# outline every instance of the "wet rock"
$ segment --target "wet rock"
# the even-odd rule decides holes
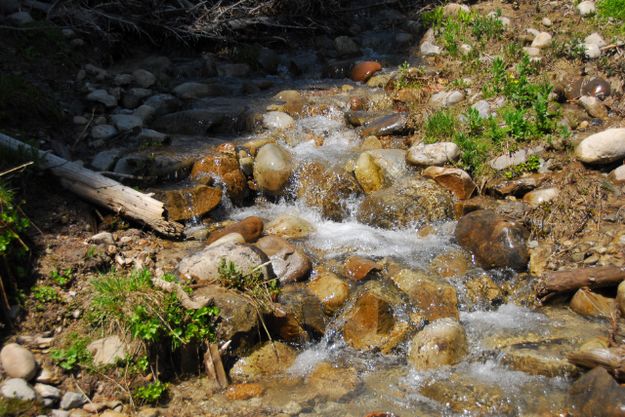
[[[225,235],[214,241],[207,246],[210,247],[215,247],[224,244],[228,243],[235,244],[242,244],[246,243],[246,242],[243,236],[239,233],[234,232]]]
[[[379,350],[383,353],[388,353],[404,339],[409,329],[408,318],[402,316],[398,310],[402,305],[400,294],[392,286],[385,286],[378,281],[368,281],[361,289],[360,293],[356,295],[356,300],[353,305],[344,312],[340,320],[343,324],[342,331],[346,343],[355,349],[364,351]]]
[[[298,199],[303,201],[307,205],[321,210],[323,216],[335,221],[340,221],[348,215],[348,199],[362,193],[361,188],[355,178],[344,170],[338,167],[330,168],[326,167],[320,162],[310,162],[302,166],[297,173],[296,195]]]
[[[252,343],[254,339],[250,335],[256,333],[259,329],[258,313],[256,308],[248,298],[234,291],[215,285],[209,285],[196,289],[191,296],[200,298],[211,299],[214,305],[219,308],[219,321],[217,331],[218,340],[233,340],[235,345]]]
[[[188,279],[194,279],[201,282],[218,282],[220,278],[219,267],[222,262],[232,262],[243,275],[248,275],[255,271],[260,271],[266,279],[270,278],[269,271],[265,268],[256,269],[261,265],[268,262],[268,258],[263,252],[256,248],[249,245],[231,244],[224,244],[219,246],[207,248],[197,253],[182,259],[178,266],[178,270],[181,275]]]
[[[10,343],[5,345],[0,352],[0,361],[5,373],[11,378],[21,378],[29,381],[35,377],[37,370],[37,364],[34,356],[27,348],[15,343]]]
[[[285,344],[280,342],[268,342],[250,355],[237,361],[230,371],[230,377],[235,382],[241,382],[253,380],[263,376],[279,374],[289,368],[293,363],[297,354],[292,348]]]
[[[129,352],[126,345],[119,336],[115,335],[99,339],[94,341],[88,345],[87,349],[92,353],[94,364],[99,366],[102,365],[114,365],[119,361],[124,359]]]
[[[384,188],[385,184],[386,184],[384,176],[381,169],[376,165],[372,156],[368,152],[364,152],[359,156],[354,169],[354,175],[365,193],[369,193]]]
[[[137,108],[133,112],[132,116],[138,118],[142,123],[143,124],[147,123],[153,119],[155,112],[155,110],[151,107],[147,105],[142,105]]]
[[[602,100],[606,98],[611,95],[611,86],[609,82],[604,79],[600,77],[593,77],[583,82],[579,91],[579,93],[575,98],[581,95],[586,96],[596,97]]]
[[[539,32],[535,37],[531,45],[532,47],[542,49],[551,46],[552,40],[552,35],[546,32]]]
[[[362,143],[360,147],[361,151],[374,150],[380,149],[382,148],[382,144],[380,140],[376,137],[374,136],[370,136],[366,138],[365,138]]]
[[[534,175],[526,176],[512,180],[499,182],[493,185],[488,185],[488,190],[498,196],[504,197],[509,195],[518,196],[522,196],[538,187],[541,183],[541,177]]]
[[[141,87],[146,89],[151,87],[155,84],[156,80],[155,75],[148,71],[143,69],[136,69],[132,74],[137,84]]]
[[[287,129],[293,126],[295,123],[294,119],[286,113],[278,111],[273,111],[263,115],[263,126],[269,130],[282,129]]]
[[[608,176],[609,179],[616,184],[625,184],[625,165],[622,165],[610,172]]]
[[[365,125],[361,133],[362,137],[374,136],[395,135],[405,133],[407,129],[408,116],[407,113],[393,113],[373,120]]]
[[[258,240],[256,246],[264,252],[269,258],[271,262],[273,271],[282,284],[299,281],[305,278],[311,270],[312,266],[310,260],[303,251],[299,249],[284,239],[276,236],[266,236]]]
[[[340,309],[348,298],[350,290],[348,284],[342,280],[336,275],[328,271],[318,271],[315,279],[309,282],[307,286],[310,292],[318,298],[322,304],[325,312],[330,315],[334,313]]]
[[[118,102],[116,97],[110,94],[104,89],[97,89],[88,94],[86,98],[89,102],[90,101],[96,102],[102,104],[109,108],[116,107]]]
[[[441,277],[445,278],[458,277],[465,275],[473,265],[470,258],[465,251],[459,250],[449,250],[436,256],[429,265],[429,270]]]
[[[581,16],[588,16],[592,15],[596,13],[596,7],[594,1],[586,0],[581,2],[577,5],[577,9]]]
[[[431,166],[423,170],[422,174],[424,177],[433,179],[438,184],[442,186],[454,194],[458,199],[463,200],[470,198],[477,188],[470,175],[463,170],[458,168],[447,168]]]
[[[173,93],[178,97],[182,99],[197,99],[217,95],[218,91],[215,86],[203,83],[193,82],[185,82],[173,88]]]
[[[600,317],[609,318],[614,309],[615,300],[590,291],[588,288],[582,288],[577,291],[571,300],[570,305],[571,309],[582,316]]]
[[[360,48],[350,37],[346,36],[340,36],[334,39],[334,45],[340,57],[341,56],[349,56],[358,55],[360,52]]]
[[[137,107],[141,104],[143,100],[152,95],[152,90],[141,88],[131,88],[123,95],[122,102],[123,106],[129,109],[133,109]]]
[[[527,203],[533,207],[537,207],[543,204],[551,201],[558,197],[560,191],[556,188],[545,188],[543,189],[539,189],[526,193],[523,198],[523,201]]]
[[[605,164],[615,162],[625,158],[625,128],[612,128],[592,135],[583,140],[576,148],[575,152],[577,159],[585,163],[592,164]]]
[[[608,118],[608,111],[606,107],[598,98],[589,96],[582,96],[579,100],[580,103],[588,113],[591,116],[595,118],[606,119]]]
[[[577,367],[569,362],[566,357],[567,352],[570,348],[557,342],[545,341],[546,342],[528,343],[526,344],[520,343],[503,349],[502,356],[502,363],[513,370],[524,372],[530,375],[539,375],[549,377],[569,377],[577,375],[579,371]]]
[[[115,114],[111,116],[111,120],[114,126],[120,131],[127,131],[132,130],[136,128],[141,128],[143,125],[143,121],[141,118],[134,115],[119,114]]]
[[[10,378],[5,380],[0,388],[0,394],[4,397],[8,399],[16,399],[24,401],[31,401],[35,400],[36,396],[35,390],[29,385],[28,385],[27,381],[21,378]]]
[[[320,362],[308,377],[307,384],[311,386],[312,390],[328,401],[337,401],[351,393],[358,387],[359,381],[357,371],[353,368],[347,368],[335,367],[331,364],[327,362]]]
[[[143,128],[135,138],[139,142],[140,146],[161,146],[168,145],[171,141],[171,137],[168,135],[151,129]]]
[[[357,214],[358,220],[368,225],[390,229],[450,218],[454,212],[450,193],[431,180],[423,180],[415,178],[406,178],[396,182],[393,186],[368,194],[362,203]]]
[[[300,114],[303,110],[305,104],[305,100],[299,92],[295,90],[284,90],[275,95],[274,98],[283,102],[285,104],[276,106],[275,110],[280,110],[285,112],[289,115],[293,116],[294,115]],[[271,109],[274,110],[273,105]]]
[[[350,256],[345,262],[343,266],[343,274],[348,278],[355,281],[359,281],[365,279],[368,275],[374,271],[379,271],[383,268],[376,262],[370,260],[359,256]]]
[[[596,367],[577,380],[571,387],[569,391],[569,401],[572,405],[573,411],[572,415],[576,417],[594,417],[598,416],[613,417],[621,417],[625,416],[625,388],[619,385],[609,373],[603,367]]]
[[[468,343],[464,329],[460,323],[453,319],[449,318],[444,318],[435,321],[428,325],[413,338],[408,355],[408,360],[411,366],[418,370],[434,369],[446,365],[453,365],[460,362],[468,352]]]
[[[190,176],[192,180],[204,183],[208,183],[212,181],[219,184],[223,184],[230,199],[236,203],[242,203],[247,196],[249,191],[247,185],[246,179],[240,168],[239,161],[236,155],[232,152],[223,152],[206,156],[195,162],[192,168]]]
[[[270,235],[274,235],[289,239],[296,239],[305,238],[315,231],[314,226],[304,219],[293,215],[284,214],[276,218],[265,226],[265,232]]]
[[[305,286],[297,285],[288,285],[283,287],[277,301],[282,312],[266,319],[268,328],[270,332],[285,341],[302,343],[310,340],[309,333],[314,337],[321,337],[325,333],[326,325],[326,317],[324,313],[322,305],[318,298],[308,291]]]
[[[454,142],[439,142],[432,144],[427,144],[419,143],[412,146],[408,151],[406,159],[410,164],[421,166],[443,165],[446,163],[452,163],[458,160],[460,156],[460,149]]]
[[[518,271],[526,270],[529,259],[526,243],[529,233],[520,225],[506,219],[490,210],[478,210],[467,214],[460,219],[456,227],[455,236],[461,246],[475,255],[478,262],[485,268],[511,268]]]
[[[250,216],[236,223],[219,230],[212,232],[207,241],[207,244],[211,244],[220,238],[231,233],[238,233],[242,235],[246,242],[250,243],[255,241],[259,238],[263,231],[264,225],[261,218],[254,216]]]
[[[406,151],[399,149],[376,149],[367,151],[368,155],[370,155],[375,165],[379,167],[384,176],[385,179],[389,184],[404,176],[408,173],[408,167],[406,163]]]
[[[258,185],[259,189],[271,193],[280,193],[290,178],[293,170],[293,163],[290,154],[277,144],[270,143],[260,148],[255,158],[253,170],[255,179]]]
[[[420,271],[404,269],[393,275],[391,279],[397,287],[407,294],[412,305],[421,319],[431,321],[446,317],[459,318],[457,294],[453,286],[441,279],[432,276]]]
[[[179,109],[181,103],[179,99],[174,96],[170,94],[157,94],[148,98],[143,104],[147,105],[151,107],[155,110],[155,116],[160,116],[165,114],[174,112]]]
[[[365,125],[381,117],[381,114],[377,112],[372,112],[361,110],[357,110],[355,111],[350,111],[345,113],[345,118],[348,123],[352,126],[356,127]]]
[[[440,108],[449,107],[462,101],[465,97],[464,93],[455,89],[454,91],[446,91],[440,92],[433,94],[430,100],[430,105]]]
[[[220,204],[222,196],[222,192],[220,188],[210,187],[203,185],[190,185],[177,188],[156,191],[155,198],[163,202],[167,211],[168,219],[175,221],[187,220],[201,217],[208,213]]]
[[[363,82],[367,82],[371,76],[382,69],[382,67],[380,63],[376,61],[366,61],[356,64],[353,68],[351,74],[351,79],[354,81]]]
[[[225,393],[225,397],[230,401],[241,400],[246,400],[262,396],[264,392],[264,388],[261,384],[253,383],[243,383],[241,384],[236,384],[229,386]]]
[[[84,394],[75,392],[66,392],[63,396],[60,403],[60,408],[64,410],[68,410],[81,407],[89,400]]]

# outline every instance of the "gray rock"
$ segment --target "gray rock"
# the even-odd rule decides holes
[[[17,26],[22,26],[34,22],[34,20],[30,14],[29,12],[24,11],[21,11],[10,14],[8,17],[8,21]]]
[[[605,164],[623,160],[625,157],[625,128],[612,128],[592,135],[583,140],[576,148],[575,153],[577,159],[585,163],[592,164]]]
[[[124,74],[126,73],[122,74],[117,74],[113,79],[113,84],[117,86],[125,86],[130,85],[134,81],[134,77],[130,74]]]
[[[448,107],[458,103],[464,99],[464,93],[458,90],[448,91],[450,92],[445,91],[433,94],[430,100],[430,104],[437,107]]]
[[[37,364],[34,355],[29,350],[18,344],[14,343],[10,343],[5,345],[0,352],[0,361],[5,372],[10,378],[19,378],[27,380],[31,380],[36,376],[37,368]]]
[[[546,48],[550,46],[552,42],[552,35],[546,32],[539,32],[535,37],[531,45],[532,47],[541,49]]]
[[[103,124],[101,125],[97,125],[91,129],[91,134],[92,138],[96,140],[107,140],[117,135],[118,131],[114,126],[107,124]]]
[[[159,116],[168,113],[176,111],[180,106],[180,100],[174,96],[170,94],[159,94],[152,96],[145,100],[144,105],[147,105],[155,109],[155,116]]]
[[[250,68],[248,64],[238,63],[234,64],[220,64],[216,66],[217,72],[219,76],[224,77],[244,77],[250,73]]]
[[[490,115],[490,104],[485,100],[480,100],[472,105],[471,107],[476,110],[479,114],[481,118],[488,118]]]
[[[581,2],[577,5],[577,8],[581,16],[588,16],[592,15],[596,13],[596,9],[595,2],[586,0]]]
[[[35,391],[27,382],[27,381],[21,378],[10,378],[5,381],[0,389],[0,394],[6,398],[13,399],[17,399],[25,401],[31,401],[35,399],[36,395]]]
[[[57,400],[61,398],[61,390],[53,386],[39,383],[34,385],[34,389],[39,396],[43,398],[48,399]]]
[[[134,115],[120,114],[115,114],[110,117],[112,122],[118,130],[123,131],[127,131],[131,130],[135,128],[141,128],[143,125],[143,120],[139,117]]]
[[[113,235],[109,232],[104,232],[106,231],[95,234],[88,239],[88,242],[96,245],[103,244],[110,245],[114,244],[114,240]]]
[[[52,410],[50,414],[51,416],[52,417],[68,417],[70,416],[70,412],[65,410],[55,409],[56,410]]]
[[[607,43],[604,39],[599,33],[595,32],[585,38],[584,41],[585,44],[594,44],[601,48],[607,45]]]
[[[217,92],[214,86],[208,84],[196,82],[186,82],[176,86],[173,90],[174,94],[179,97],[183,99],[196,99],[216,95]]]
[[[156,113],[154,108],[148,105],[143,105],[139,106],[133,113],[133,115],[141,120],[143,124],[148,123],[154,117],[155,113]]]
[[[263,123],[264,127],[271,130],[280,129],[286,129],[294,125],[295,122],[293,118],[287,114],[283,112],[277,111],[272,111],[263,115]]]
[[[536,146],[538,147],[532,148],[519,150],[510,154],[505,154],[498,157],[490,161],[489,164],[492,168],[498,171],[503,170],[516,165],[526,162],[528,156],[540,153],[545,149],[540,146]]]
[[[60,408],[64,410],[68,410],[81,407],[89,400],[84,394],[75,392],[66,392],[63,396],[60,403]]]
[[[159,132],[155,130],[145,128],[135,137],[141,144],[150,145],[157,145],[155,144],[162,145],[167,144],[170,140],[170,136],[164,133]]]
[[[148,71],[143,69],[136,69],[133,73],[136,83],[141,87],[147,89],[154,85],[156,81],[155,75]]]
[[[127,108],[131,109],[135,108],[140,105],[143,100],[152,95],[152,90],[144,88],[130,88],[124,95],[122,101],[123,106]]]
[[[442,49],[435,44],[435,37],[433,29],[428,29],[421,40],[420,49],[421,54],[425,56],[438,55],[442,53]]]
[[[129,353],[125,343],[117,335],[113,335],[100,339],[94,341],[88,345],[87,349],[93,354],[93,358],[95,365],[113,365],[123,358]]]
[[[109,171],[114,167],[115,163],[122,153],[122,150],[118,149],[113,149],[109,150],[103,151],[95,155],[91,162],[91,166],[98,171]]]
[[[95,102],[100,103],[109,108],[117,106],[118,101],[116,97],[110,94],[104,89],[97,89],[88,94],[86,98],[87,100]]]
[[[591,59],[595,59],[600,57],[602,53],[601,49],[598,45],[594,44],[584,44],[584,53],[587,58]]]
[[[417,144],[411,147],[408,151],[406,158],[409,163],[420,166],[438,166],[458,160],[460,156],[460,149],[454,142],[439,142],[432,144]]]

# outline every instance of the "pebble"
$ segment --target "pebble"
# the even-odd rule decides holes
[[[625,128],[612,128],[592,135],[584,139],[576,148],[575,152],[577,159],[585,163],[592,164],[605,164],[623,160],[625,157]]]
[[[551,27],[553,24],[553,22],[547,17],[546,17],[542,19],[542,24],[547,27]]]
[[[439,142],[438,143],[423,145],[425,144],[418,144],[411,147],[407,154],[406,159],[410,164],[422,166],[444,165],[446,163],[456,161],[460,156],[460,149],[454,142]]]
[[[462,101],[465,96],[463,92],[456,90],[447,92],[445,91],[433,94],[430,100],[430,104],[434,106],[441,107],[448,107],[458,103]]]
[[[527,54],[528,56],[533,57],[539,57],[541,54],[540,49],[535,47],[524,47],[523,49]]]
[[[97,89],[88,94],[86,98],[87,100],[96,102],[100,103],[109,108],[117,106],[118,101],[116,97],[110,94],[104,89]]]
[[[146,89],[154,85],[156,81],[156,77],[150,72],[146,70],[142,69],[136,69],[133,73],[134,78],[137,84],[141,87]]]
[[[37,364],[34,355],[29,350],[18,344],[14,343],[10,343],[5,345],[0,352],[0,361],[5,372],[10,378],[19,378],[27,380],[31,380],[36,376],[37,370]]]
[[[87,397],[83,394],[75,392],[66,392],[63,396],[60,403],[60,408],[64,410],[69,410],[75,408],[81,407],[88,401]]]
[[[264,127],[271,130],[280,129],[286,129],[294,125],[295,122],[293,118],[287,114],[283,112],[276,111],[272,111],[267,113],[263,115],[263,123]]]
[[[490,114],[490,104],[485,100],[480,100],[472,105],[471,108],[477,110],[481,118],[488,118]]]
[[[585,44],[584,47],[584,52],[585,56],[589,59],[595,59],[600,57],[602,52],[599,46],[595,44]]]
[[[546,32],[541,32],[536,35],[531,45],[533,47],[543,49],[541,48],[546,48],[550,46],[552,42],[552,35]]]
[[[29,385],[28,385],[27,381],[21,378],[10,378],[5,381],[0,389],[0,394],[6,398],[13,399],[17,399],[25,401],[31,401],[36,398],[36,394],[34,389]]]
[[[607,45],[607,43],[604,39],[599,33],[595,32],[590,35],[589,35],[584,39],[584,43],[587,44],[594,44],[601,48]]]
[[[539,189],[532,191],[528,193],[523,197],[523,201],[527,203],[533,207],[537,207],[544,203],[551,201],[556,198],[559,194],[559,190],[556,188],[547,188],[545,189]]]
[[[57,400],[61,398],[61,390],[53,386],[39,383],[34,385],[34,389],[39,396],[43,398]]]
[[[581,1],[577,6],[577,8],[581,16],[588,16],[592,15],[596,13],[596,7],[594,1]]]

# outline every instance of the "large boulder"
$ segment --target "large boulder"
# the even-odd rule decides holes
[[[292,174],[293,168],[293,163],[290,154],[277,144],[270,143],[261,147],[258,152],[255,159],[253,169],[253,174],[260,190],[275,194],[279,194],[284,188]]]
[[[457,294],[455,288],[443,279],[432,276],[424,272],[405,269],[393,275],[391,278],[398,288],[407,294],[412,305],[421,319],[430,321],[448,317],[459,319],[458,304]]]
[[[215,154],[207,155],[195,162],[192,168],[190,176],[191,179],[205,184],[211,183],[222,184],[231,200],[236,203],[241,203],[247,196],[249,192],[246,179],[240,168],[238,159],[234,149],[223,147],[221,152]]]
[[[414,337],[411,343],[408,355],[408,361],[415,369],[420,370],[432,369],[447,365],[453,365],[459,363],[466,355],[468,351],[468,345],[465,331],[461,324],[455,320],[450,318],[444,318],[433,322],[427,326]]]
[[[576,381],[571,387],[569,393],[569,401],[573,406],[575,411],[572,415],[576,417],[593,417],[597,416],[610,417],[625,417],[625,388],[619,385],[609,373],[603,367],[596,367]]]
[[[529,233],[522,225],[507,219],[490,210],[477,210],[467,214],[460,219],[456,227],[455,236],[461,246],[474,254],[478,262],[485,268],[511,268],[518,271],[526,271],[529,260],[529,255],[526,244]]]
[[[625,159],[625,128],[612,128],[592,135],[586,138],[576,147],[575,152],[577,159],[585,163],[592,164],[607,164]]]
[[[277,236],[268,235],[258,240],[256,246],[264,252],[269,258],[272,264],[272,269],[282,284],[299,281],[305,278],[311,270],[312,266],[311,262],[307,255],[301,250],[284,239]]]
[[[406,227],[411,225],[451,218],[453,214],[453,207],[451,194],[433,181],[409,177],[397,181],[393,186],[368,194],[361,205],[357,215],[359,221],[374,226],[390,229],[397,227]]]
[[[230,371],[230,376],[233,382],[243,382],[257,379],[262,376],[279,374],[289,368],[295,360],[296,356],[296,352],[292,348],[285,344],[280,342],[268,342],[250,355],[240,359],[236,362]]]
[[[10,378],[20,378],[28,381],[34,378],[37,372],[37,364],[34,356],[27,348],[15,343],[10,343],[5,345],[0,352],[0,361],[5,372]]]

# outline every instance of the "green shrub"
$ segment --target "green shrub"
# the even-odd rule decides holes
[[[433,143],[442,140],[449,140],[455,133],[457,122],[453,114],[448,110],[441,110],[434,113],[426,120],[424,128],[425,128],[425,143]]]
[[[63,369],[70,372],[77,370],[80,367],[89,367],[92,363],[92,354],[86,349],[89,343],[89,339],[73,333],[68,336],[68,343],[66,347],[61,349],[53,349],[51,352],[51,357],[54,362]]]
[[[165,395],[167,391],[167,384],[166,384],[158,380],[153,382],[137,388],[134,392],[134,398],[137,399],[143,403],[154,404],[159,402]]]

